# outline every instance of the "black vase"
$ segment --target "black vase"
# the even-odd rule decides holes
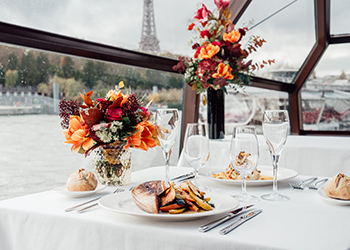
[[[224,103],[224,91],[220,89],[215,91],[212,87],[207,90],[207,98],[208,102],[207,105],[208,105],[207,110],[207,116],[209,135],[209,139],[224,139],[225,133],[224,131],[225,127],[225,118],[224,113],[225,115],[224,108],[225,110]]]

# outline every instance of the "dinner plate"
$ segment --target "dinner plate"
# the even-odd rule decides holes
[[[204,168],[199,170],[199,176],[211,180],[218,183],[225,184],[241,186],[242,180],[234,180],[220,179],[211,177],[211,175],[215,173],[219,173],[225,171],[225,169],[220,168]],[[287,180],[293,178],[299,174],[294,170],[285,168],[278,168],[277,175],[278,175],[277,179],[278,181],[282,181]],[[273,180],[247,180],[246,183],[250,186],[260,186],[271,185],[273,182]],[[257,167],[258,170],[260,170],[262,175],[273,176],[273,171],[271,166],[264,166],[262,165]]]
[[[182,221],[198,219],[204,217],[211,216],[228,212],[232,210],[238,206],[239,202],[233,197],[221,194],[207,192],[205,197],[211,197],[210,203],[214,204],[215,208],[213,210],[194,213],[172,214],[164,213],[154,214],[148,213],[139,208],[134,201],[130,192],[126,192],[122,193],[118,193],[109,195],[102,197],[99,201],[99,205],[104,208],[116,212],[136,216],[154,220],[175,221]]]
[[[350,205],[350,200],[343,200],[339,199],[331,198],[326,195],[324,190],[324,186],[323,186],[319,188],[317,192],[320,197],[324,200],[332,204],[337,205]]]
[[[91,191],[68,191],[66,187],[66,186],[59,187],[52,189],[55,191],[63,195],[73,198],[77,198],[89,196],[99,192],[105,189],[107,187],[103,185],[98,185],[96,189]]]

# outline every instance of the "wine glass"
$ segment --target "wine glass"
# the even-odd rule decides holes
[[[287,110],[267,110],[264,112],[262,126],[264,136],[272,159],[273,169],[273,192],[269,194],[263,195],[260,197],[265,200],[276,201],[280,201],[289,200],[289,197],[278,193],[277,190],[277,174],[278,164],[283,147],[286,142],[289,131],[289,118]]]
[[[183,151],[185,158],[189,164],[194,170],[195,175],[193,180],[194,184],[201,190],[206,190],[198,182],[198,174],[199,168],[205,165],[209,158],[210,153],[209,148],[209,144],[208,133],[207,128],[205,124],[193,123],[188,123],[186,129],[184,140],[184,146]]]
[[[169,182],[169,162],[172,150],[179,132],[180,124],[178,110],[176,109],[157,109],[155,116],[155,122],[156,130],[159,141],[162,148],[165,161],[165,168],[166,184],[170,183]]]
[[[235,171],[236,171],[241,175],[242,179],[242,190],[240,194],[235,196],[238,201],[245,202],[252,202],[259,201],[258,197],[250,195],[246,190],[246,180],[247,176],[255,170],[257,166],[259,157],[259,146],[255,128],[254,126],[239,126],[234,128],[232,138],[231,140],[230,153],[231,164]]]

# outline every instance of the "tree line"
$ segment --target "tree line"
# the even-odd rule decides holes
[[[24,50],[22,54],[12,52],[8,53],[7,62],[3,60],[0,65],[0,83],[5,89],[9,89],[18,87],[25,88],[30,88],[40,92],[46,95],[52,95],[52,87],[53,83],[59,83],[61,97],[72,99],[77,96],[79,92],[93,90],[98,92],[101,88],[105,89],[112,88],[121,81],[124,81],[126,86],[134,90],[145,91],[151,91],[154,85],[161,89],[179,89],[183,87],[183,79],[177,75],[163,72],[159,72],[149,69],[136,68],[119,64],[114,64],[67,56],[61,56],[53,58],[51,54],[42,52],[36,53],[32,51]]]

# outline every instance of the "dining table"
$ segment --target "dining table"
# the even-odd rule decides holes
[[[210,211],[203,212],[198,215],[188,214],[181,215],[173,214],[149,214],[138,208],[133,199],[130,190],[143,182],[154,180],[165,180],[165,166],[156,166],[132,172],[131,183],[125,186],[103,188],[87,197],[74,197],[59,189],[55,189],[0,201],[0,249],[5,250],[46,249],[83,250],[148,249],[269,249],[350,249],[350,202],[325,197],[323,186],[316,190],[306,188],[302,190],[290,188],[289,182],[299,182],[312,176],[298,174],[295,170],[288,172],[278,183],[278,191],[290,197],[288,201],[268,201],[260,199],[250,209],[262,209],[261,213],[225,235],[219,233],[222,228],[238,220],[239,215],[207,232],[200,232],[199,227],[223,216],[227,213],[247,204],[236,201],[233,196],[241,191],[241,181],[223,181],[199,174],[199,182],[215,207]],[[259,183],[250,181],[247,186],[247,191],[257,197],[272,191],[272,180]],[[79,213],[75,210],[66,213],[66,209],[99,196],[103,196],[98,205]],[[170,178],[191,172],[192,168],[186,167],[170,166]],[[112,194],[116,188],[123,188],[121,193]],[[315,176],[320,179],[328,176]],[[108,200],[110,204],[102,203]],[[181,183],[176,181],[175,186]]]

